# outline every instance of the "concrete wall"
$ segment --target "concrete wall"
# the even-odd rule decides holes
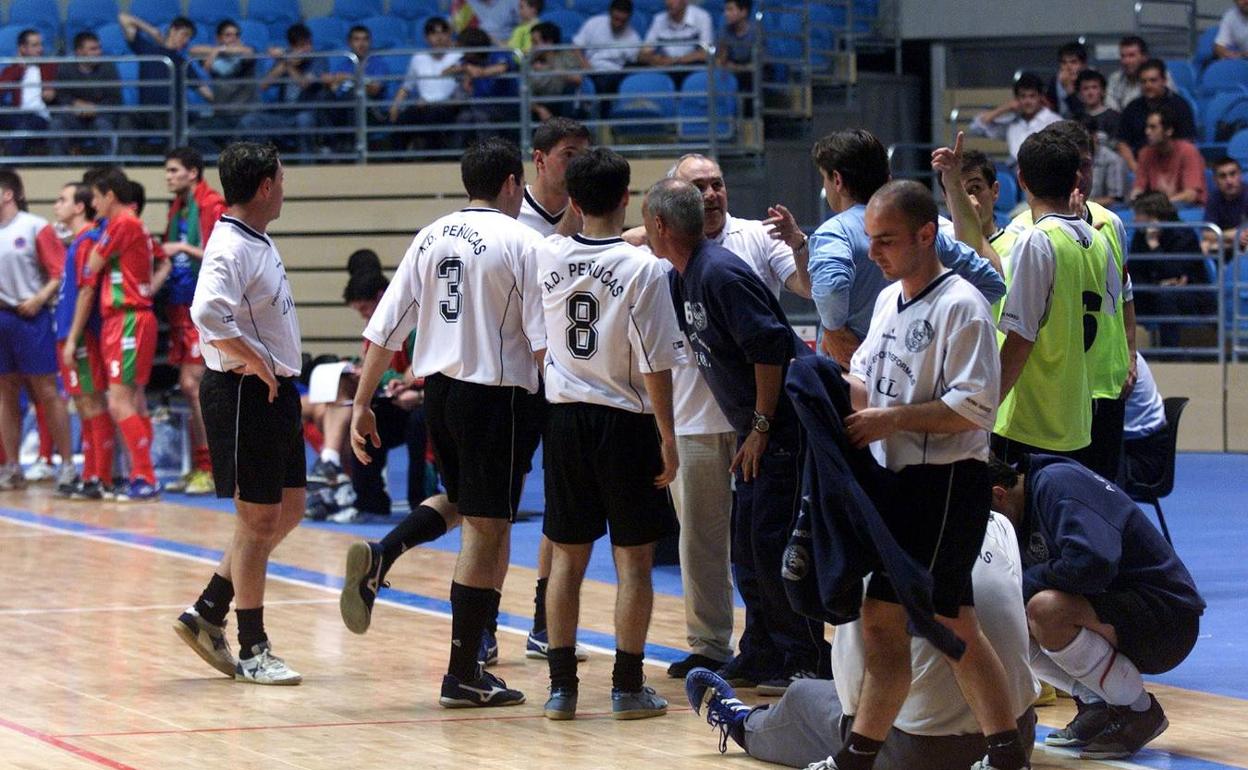
[[[1134,29],[1134,3],[1128,0],[944,0],[899,0],[901,32],[904,39],[950,39],[973,38],[1100,35],[1118,35]],[[1231,4],[1225,0],[1198,0],[1198,12],[1212,16],[1221,14]]]

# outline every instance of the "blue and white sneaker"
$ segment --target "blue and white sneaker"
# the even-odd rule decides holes
[[[499,660],[499,647],[496,632],[487,629],[483,632],[478,657],[479,661],[483,667],[489,667],[497,664]]]
[[[235,680],[265,685],[291,686],[301,684],[302,676],[288,667],[284,660],[272,653],[270,643],[266,641],[252,646],[253,657],[238,660],[235,669]]]
[[[119,502],[145,502],[157,500],[161,497],[162,489],[159,482],[152,484],[140,479],[134,479],[127,485],[116,490],[114,499]]]
[[[615,720],[628,720],[641,719],[661,716],[666,714],[668,702],[657,694],[653,688],[645,687],[638,691],[628,691],[612,690],[612,715]]]
[[[729,736],[744,749],[744,729],[746,719],[753,709],[736,698],[735,690],[727,681],[711,670],[699,667],[691,670],[686,676],[685,687],[687,698],[695,713],[700,714],[703,705],[707,707],[706,721],[720,731],[719,753],[725,753]]]
[[[365,634],[371,623],[371,612],[380,588],[386,584],[382,582],[383,550],[379,543],[359,541],[354,543],[348,548],[344,583],[340,598],[340,612],[345,625],[352,633]]]
[[[557,721],[565,721],[575,719],[578,696],[577,690],[565,688],[554,688],[544,707],[544,714],[546,718]]]
[[[500,707],[519,705],[525,703],[525,696],[520,691],[508,688],[502,679],[489,672],[479,669],[477,678],[467,682],[462,682],[451,674],[444,675],[439,704],[446,708]]]
[[[539,631],[530,631],[526,641],[525,658],[546,660],[548,656],[549,642],[547,629]],[[578,642],[575,647],[575,655],[577,660],[583,662],[589,660],[589,652]]]
[[[236,661],[225,638],[225,623],[220,626],[212,624],[199,615],[193,606],[186,609],[173,623],[173,629],[182,640],[208,664],[225,675],[234,678],[236,671]]]

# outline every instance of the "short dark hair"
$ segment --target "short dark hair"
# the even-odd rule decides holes
[[[350,276],[343,292],[343,299],[345,303],[372,300],[385,291],[389,282],[381,271],[371,271]]]
[[[1080,62],[1087,63],[1089,56],[1087,49],[1083,44],[1077,41],[1072,41],[1059,47],[1057,54],[1058,60],[1071,56],[1076,57]]]
[[[41,35],[41,33],[38,29],[32,28],[25,28],[18,33],[17,40],[18,47],[27,45],[30,37],[34,35]]]
[[[548,45],[559,45],[562,41],[562,33],[560,28],[552,22],[546,21],[542,21],[533,25],[530,30],[531,34],[540,35],[543,41]]]
[[[915,232],[927,224],[937,224],[939,215],[935,200],[929,188],[913,180],[896,180],[885,183],[872,197],[870,201],[878,206],[889,206],[895,208],[907,221]]]
[[[64,186],[74,188],[73,200],[75,204],[81,204],[84,208],[84,216],[89,220],[94,220],[97,215],[93,205],[93,195],[90,186],[78,181],[71,181]]]
[[[1227,165],[1233,165],[1242,170],[1242,167],[1240,163],[1237,159],[1227,156],[1221,156],[1211,164],[1211,168],[1215,170]]]
[[[215,29],[215,34],[218,38],[227,30],[232,27],[239,31],[241,34],[241,28],[239,24],[232,19],[222,19],[217,25]]]
[[[887,151],[875,136],[865,129],[849,129],[828,134],[817,141],[812,149],[812,156],[817,166],[831,179],[834,172],[839,172],[853,199],[863,204],[881,187],[888,182],[890,174]]]
[[[620,154],[606,147],[594,147],[576,157],[568,164],[566,174],[568,195],[587,216],[605,216],[615,211],[629,188],[631,170],[628,161]]]
[[[1074,143],[1080,152],[1086,151],[1092,154],[1092,139],[1091,134],[1079,120],[1066,119],[1051,124],[1042,130],[1054,132],[1065,137]]]
[[[197,25],[190,18],[183,16],[175,16],[170,22],[167,30],[172,31],[176,29],[187,29],[193,38],[197,32]]]
[[[1023,72],[1013,84],[1013,92],[1016,97],[1022,90],[1030,90],[1039,93],[1043,93],[1045,89],[1044,81],[1037,74],[1030,72]]]
[[[346,37],[349,42],[351,37],[358,33],[365,33],[371,38],[371,30],[366,26],[362,24],[356,24],[351,26]]]
[[[72,43],[72,47],[75,51],[80,48],[90,41],[99,42],[99,38],[96,33],[88,30],[78,32],[73,38]]]
[[[1163,104],[1153,109],[1149,110],[1146,117],[1156,114],[1160,119],[1163,129],[1167,129],[1174,130],[1176,125],[1174,113],[1172,109],[1167,105]]]
[[[438,30],[443,29],[449,31],[451,27],[447,19],[439,16],[434,16],[426,19],[423,29],[423,34],[427,36]]]
[[[1084,69],[1078,75],[1076,79],[1076,90],[1080,89],[1085,82],[1092,81],[1097,81],[1104,90],[1107,85],[1107,80],[1103,74],[1096,70],[1092,69]]]
[[[1020,479],[1020,471],[1002,460],[993,452],[989,458],[988,467],[991,486],[998,486],[1008,489],[1013,489],[1018,483]]]
[[[1162,222],[1174,222],[1180,219],[1178,212],[1169,198],[1165,193],[1155,190],[1140,194],[1131,204],[1131,208],[1136,216],[1146,216]]]
[[[545,0],[525,0],[526,3],[531,7],[539,14],[543,13],[545,6]]]
[[[301,22],[296,22],[288,27],[286,31],[286,38],[289,46],[294,46],[312,42],[312,33],[309,27]]]
[[[1063,132],[1043,130],[1027,137],[1018,151],[1018,164],[1020,180],[1034,197],[1066,201],[1076,185],[1081,162],[1078,145]]]
[[[1164,78],[1167,74],[1167,66],[1163,60],[1158,58],[1150,58],[1141,65],[1138,71],[1140,75],[1147,70],[1157,70],[1160,76]]]
[[[997,180],[995,164],[981,151],[972,149],[964,151],[961,171],[964,176],[970,173],[978,172],[989,186],[993,185]]]
[[[499,136],[492,136],[473,143],[464,153],[461,160],[461,179],[465,189],[471,199],[484,200],[493,200],[497,198],[509,176],[514,177],[517,182],[522,182],[524,173],[523,162],[519,148],[512,140]]]
[[[144,185],[135,180],[130,179],[125,194],[118,194],[118,200],[124,204],[135,206],[135,212],[137,216],[141,216],[144,210],[146,202],[146,194]]]
[[[130,188],[129,180],[125,173],[120,167],[112,166],[95,175],[90,183],[92,187],[99,190],[102,194],[113,193],[120,202],[127,203],[131,202],[132,192]]]
[[[110,165],[108,166],[95,166],[87,168],[83,173],[82,182],[85,186],[89,188],[93,187],[96,179],[105,174],[109,173],[112,169],[116,169],[120,170],[120,166]]]
[[[474,27],[470,27],[461,31],[458,35],[457,41],[461,47],[468,48],[486,48],[491,47],[493,43],[488,34],[482,30]]]
[[[1134,35],[1128,35],[1120,39],[1119,44],[1119,48],[1128,47],[1138,47],[1142,54],[1148,55],[1149,49],[1147,42],[1141,37]]]
[[[28,207],[26,199],[23,181],[17,171],[9,168],[0,168],[0,189],[6,189],[13,193],[14,201],[20,211],[26,211]]]
[[[363,248],[355,251],[347,259],[347,271],[352,276],[370,273],[382,273],[382,264],[380,258],[373,249]]]
[[[632,0],[611,0],[608,9],[609,12],[614,11],[626,12],[631,16],[634,11],[634,6]]]
[[[275,179],[280,165],[280,161],[277,148],[272,144],[262,144],[251,142],[236,142],[229,145],[220,155],[218,167],[224,197],[227,205],[245,204],[251,201],[265,179]]]
[[[204,161],[202,156],[199,151],[189,146],[185,146],[172,149],[165,154],[165,161],[176,160],[186,169],[195,171],[199,179],[203,180],[204,165]]]
[[[569,118],[555,117],[541,123],[534,131],[532,139],[532,148],[549,154],[558,143],[566,139],[580,139],[591,140],[592,136],[588,129],[580,122]]]
[[[736,5],[747,13],[751,12],[753,7],[752,0],[726,0],[726,3],[730,2]]]

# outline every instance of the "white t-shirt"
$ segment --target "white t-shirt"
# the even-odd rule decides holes
[[[548,212],[532,194],[532,186],[526,185],[520,212],[517,218],[519,222],[528,226],[544,237],[554,234],[566,210],[566,206],[558,212]]]
[[[654,16],[645,38],[645,43],[656,48],[660,54],[675,58],[680,58],[692,52],[697,48],[709,49],[713,42],[713,22],[708,12],[697,6],[691,5],[686,8],[683,18],[680,22],[675,22],[667,11]]]
[[[462,53],[454,51],[448,51],[439,56],[424,52],[414,54],[410,60],[402,87],[409,94],[414,94],[426,102],[433,103],[445,101],[451,98],[455,92],[457,82],[454,77],[441,75],[446,69],[460,62]]]
[[[1233,4],[1222,16],[1214,43],[1235,52],[1243,52],[1248,51],[1248,17]]]
[[[611,27],[609,14],[598,14],[587,19],[572,39],[572,44],[583,50],[592,70],[597,71],[617,71],[623,69],[625,65],[637,59],[639,48],[611,48],[610,46],[641,43],[641,37],[630,24],[619,34],[614,33]]]
[[[1015,113],[1007,113],[991,123],[985,123],[979,115],[975,117],[969,127],[971,135],[988,137],[1006,141],[1011,161],[1016,162],[1019,149],[1026,138],[1051,124],[1061,120],[1061,116],[1044,106],[1029,119]]]
[[[679,327],[670,293],[665,265],[621,238],[595,239],[578,234],[571,237],[551,236],[530,253],[541,290],[541,314],[525,320],[534,349],[547,348],[544,377],[547,400],[553,403],[592,403],[645,414],[653,411],[643,380],[644,374],[669,370],[687,360],[685,337]]]
[[[230,216],[222,216],[205,246],[190,313],[201,337],[201,352],[207,367],[221,373],[235,369],[244,363],[226,355],[209,342],[240,337],[256,350],[268,356],[276,376],[299,376],[302,367],[301,334],[289,281],[280,255],[269,237]]]
[[[1005,668],[1009,702],[1014,716],[1021,716],[1039,695],[1039,685],[1030,667],[1030,646],[1021,587],[1022,566],[1014,528],[1003,515],[991,513],[980,556],[973,568],[972,577],[975,605],[981,627]],[[973,713],[967,704],[947,661],[928,641],[916,638],[911,641],[912,682],[909,694],[894,724],[899,729],[915,735],[932,736],[966,735],[980,733],[981,729]],[[837,627],[832,646],[832,663],[836,689],[845,714],[856,714],[863,682],[865,653],[860,620]]]
[[[36,294],[48,280],[37,251],[37,235],[47,224],[46,220],[27,212],[19,211],[9,223],[0,228],[0,304],[13,308]]]
[[[525,303],[540,304],[533,277],[526,274],[524,253],[542,240],[536,232],[496,209],[466,208],[440,218],[417,233],[364,332],[365,339],[391,350],[398,350],[413,328],[420,328],[411,368],[416,377],[437,373],[466,382],[497,386],[521,387],[534,394],[538,389],[538,371],[524,327]]]
[[[34,65],[29,65],[24,69],[21,90],[21,111],[36,113],[46,120],[50,120],[50,113],[43,98],[42,73],[39,67]]]
[[[870,444],[876,461],[894,471],[916,464],[947,464],[966,459],[988,460],[988,436],[995,422],[1000,386],[1000,364],[992,313],[981,292],[947,269],[911,299],[903,296],[900,280],[884,288],[878,296],[868,333],[851,360],[850,373],[866,384],[869,407],[891,407],[939,400],[981,429],[949,433],[898,432]]]

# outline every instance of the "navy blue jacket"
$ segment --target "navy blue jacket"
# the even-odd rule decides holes
[[[838,366],[831,358],[810,356],[792,362],[785,386],[806,435],[802,509],[782,564],[786,591],[796,612],[834,624],[846,623],[859,617],[865,576],[882,568],[886,570],[909,619],[911,632],[924,638],[950,657],[960,658],[966,646],[954,633],[936,620],[932,598],[933,580],[927,569],[906,553],[897,543],[878,511],[906,504],[895,474],[877,464],[868,449],[852,449],[843,428],[843,418],[852,411],[849,389]]]
[[[1050,455],[1031,455],[1025,465],[1025,519],[1018,529],[1024,565],[1023,587],[1026,600],[1045,588],[1076,594],[1091,595],[1128,589],[1153,597],[1170,607],[1201,614],[1206,606],[1189,571],[1145,513],[1119,488],[1073,461]]]
[[[778,300],[742,259],[712,241],[704,241],[690,259],[683,274],[674,270],[668,275],[675,309],[682,329],[689,338],[696,361],[718,404],[737,433],[742,436],[751,430],[756,399],[754,364],[768,364],[786,367],[793,357],[810,355],[811,351],[792,329]],[[773,440],[796,439],[797,427],[792,407],[782,388],[771,430]]]

